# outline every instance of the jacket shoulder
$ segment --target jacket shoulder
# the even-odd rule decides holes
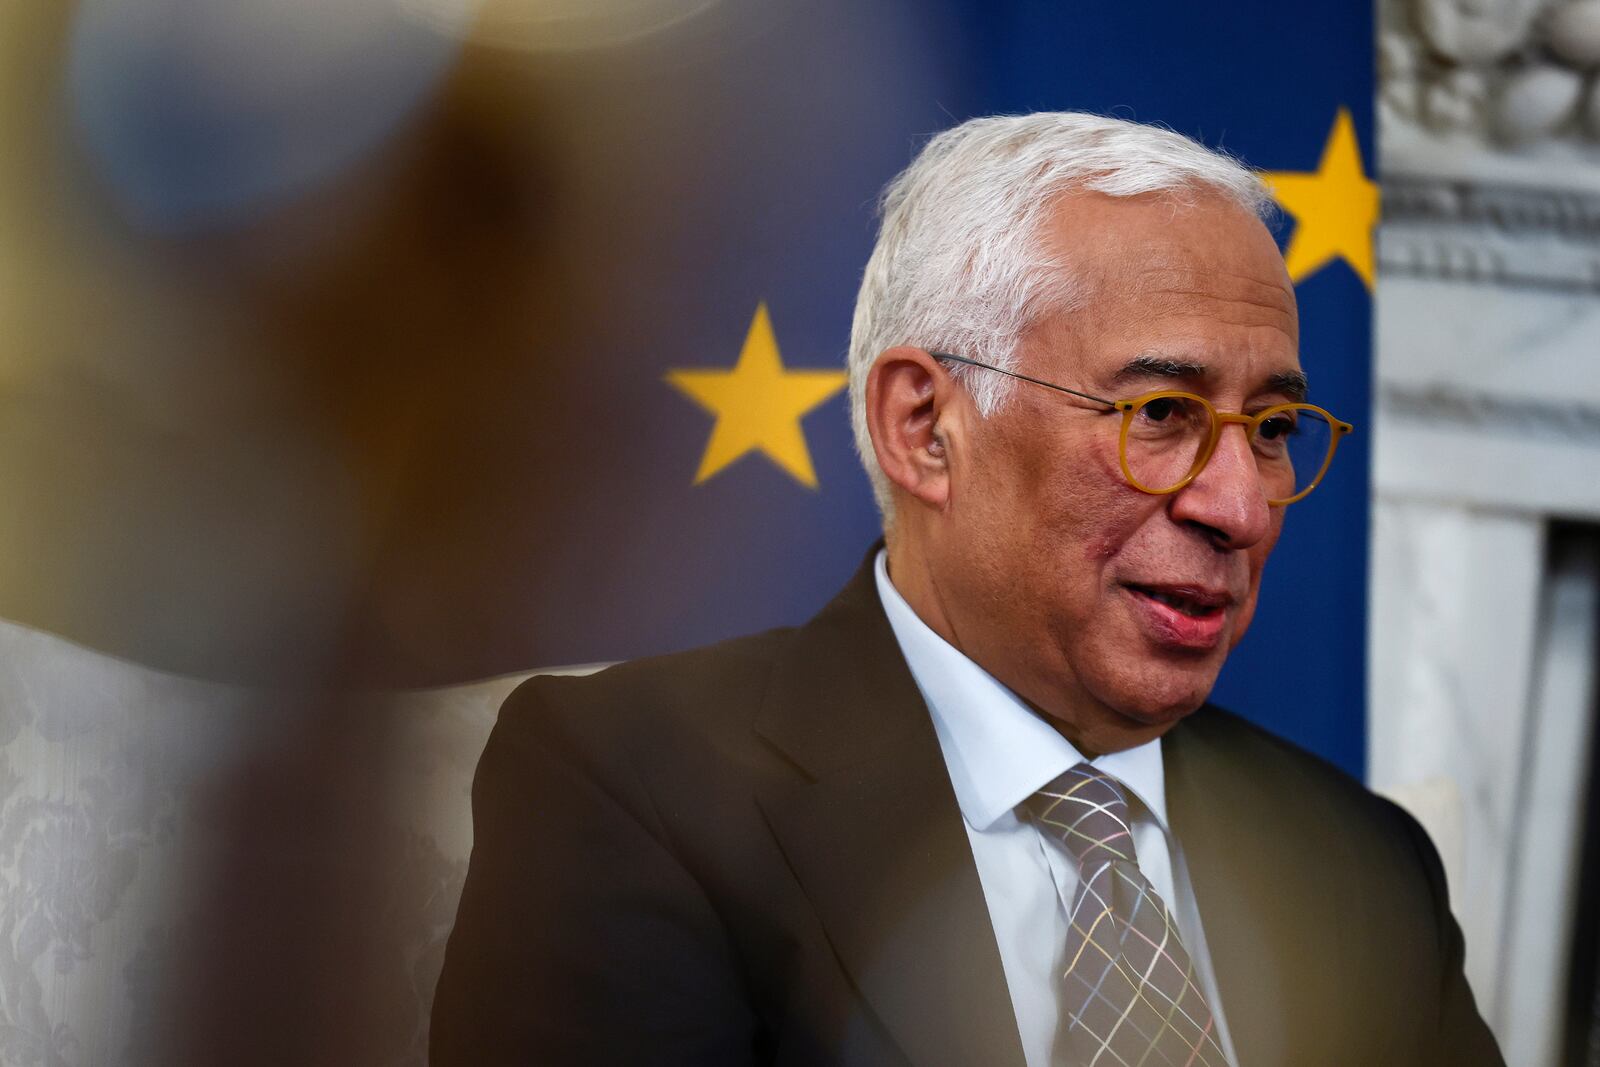
[[[1183,745],[1229,766],[1235,773],[1293,784],[1324,802],[1376,814],[1398,808],[1370,791],[1362,782],[1326,759],[1276,735],[1237,714],[1208,704],[1175,731]]]
[[[1197,882],[1229,887],[1281,945],[1302,945],[1282,968],[1305,976],[1307,990],[1338,970],[1384,976],[1366,985],[1329,990],[1327,1004],[1343,1004],[1368,1031],[1398,1003],[1406,1004],[1404,1020],[1391,1019],[1390,1036],[1404,1044],[1419,1037],[1423,1051],[1398,1053],[1392,1049],[1361,1062],[1448,1064],[1502,1064],[1493,1038],[1477,1012],[1463,973],[1463,937],[1450,909],[1446,877],[1432,841],[1415,818],[1335,765],[1229,712],[1207,706],[1170,734],[1169,806],[1175,790],[1190,811],[1185,820],[1192,835],[1191,872],[1199,868]],[[1234,980],[1248,985],[1248,962]]]
[[[713,751],[748,742],[752,719],[762,703],[774,663],[795,632],[785,628],[740,637],[696,649],[624,662],[588,675],[534,675],[516,687],[502,705],[494,732],[536,737],[544,744],[567,750],[569,755],[634,752],[646,759],[684,753],[695,748]]]
[[[1425,831],[1411,814],[1329,761],[1229,711],[1208,704],[1169,736],[1176,743],[1163,747],[1169,768],[1169,786],[1188,796],[1226,795],[1231,809],[1246,814],[1257,825],[1320,847],[1335,847],[1346,854],[1363,853],[1374,861],[1386,856],[1392,865],[1424,873],[1436,904],[1443,902],[1446,890],[1436,850]]]

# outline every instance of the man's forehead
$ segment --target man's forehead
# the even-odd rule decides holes
[[[1129,314],[1143,319],[1169,315],[1214,319],[1222,325],[1244,328],[1268,327],[1282,332],[1294,342],[1298,341],[1297,301],[1285,274],[1281,282],[1267,274],[1216,267],[1179,266],[1153,262],[1144,266],[1135,265],[1120,277],[1106,277],[1098,292],[1086,294],[1104,304],[1118,303],[1129,304]]]
[[[1232,302],[1280,313],[1294,314],[1296,307],[1294,292],[1285,271],[1281,277],[1229,268],[1220,264],[1203,266],[1188,262],[1173,262],[1174,257],[1162,255],[1162,249],[1156,248],[1148,259],[1132,265],[1126,276],[1142,293],[1150,297],[1169,296]]]
[[[1071,193],[1058,198],[1043,234],[1050,257],[1073,275],[1080,296],[1109,287],[1124,293],[1130,285],[1148,293],[1195,294],[1292,311],[1295,295],[1276,242],[1260,219],[1219,195],[1203,194],[1191,201],[1179,202],[1172,193],[1118,198],[1100,194]]]

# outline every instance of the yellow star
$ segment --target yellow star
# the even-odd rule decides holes
[[[760,303],[733,370],[672,370],[664,378],[717,418],[694,481],[697,485],[716,475],[751,450],[758,450],[804,485],[815,490],[817,480],[799,419],[843,388],[848,377],[845,371],[819,370],[788,370],[783,366],[765,303]]]
[[[1316,172],[1262,172],[1275,198],[1297,221],[1286,255],[1286,266],[1292,282],[1299,283],[1336,257],[1343,257],[1371,291],[1374,281],[1372,230],[1378,220],[1379,198],[1377,185],[1365,175],[1353,122],[1347,109],[1340,107]]]

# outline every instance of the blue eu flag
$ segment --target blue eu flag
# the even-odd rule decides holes
[[[876,194],[931,134],[974,115],[1080,109],[1162,124],[1229,152],[1264,173],[1284,211],[1280,235],[1301,306],[1302,362],[1312,381],[1312,400],[1358,425],[1320,489],[1289,511],[1251,632],[1229,661],[1215,698],[1359,774],[1363,766],[1372,260],[1372,10],[1337,0],[1196,5],[1175,0],[1109,5],[947,0],[866,5],[838,0],[743,16],[661,43],[624,107],[650,115],[651,138],[615,147],[618,231],[645,217],[651,234],[609,261],[604,318],[581,352],[556,353],[567,367],[561,402],[543,404],[527,484],[548,496],[547,521],[508,594],[523,607],[528,663],[598,662],[672,650],[807,618],[845,581],[879,531],[870,492],[851,445],[843,366],[855,291],[874,236]]]

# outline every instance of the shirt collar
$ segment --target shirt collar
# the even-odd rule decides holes
[[[982,833],[1032,794],[1084,759],[1077,749],[1011,691],[927,626],[893,585],[887,570],[887,552],[881,548],[873,565],[879,596],[900,648],[930,710],[958,803],[968,824]],[[1104,755],[1092,761],[1092,765],[1121,782],[1166,829],[1164,771],[1158,738],[1128,750]]]

